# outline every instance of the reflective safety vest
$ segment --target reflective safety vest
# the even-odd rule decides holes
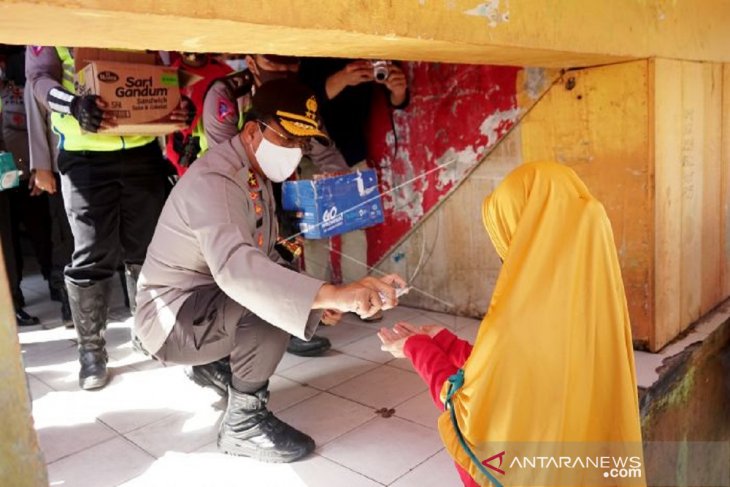
[[[139,135],[127,136],[109,135],[82,133],[80,126],[76,118],[71,115],[52,112],[51,119],[53,131],[59,136],[59,147],[64,150],[71,151],[90,151],[107,152],[134,148],[143,146],[155,140],[155,136],[145,136]],[[71,93],[75,93],[74,77],[75,73],[74,59],[68,47],[55,47],[63,66],[63,74],[61,82],[63,88]]]

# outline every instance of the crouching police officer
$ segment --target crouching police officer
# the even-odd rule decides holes
[[[305,340],[313,337],[323,310],[352,311],[366,317],[397,304],[395,288],[406,284],[394,274],[380,279],[368,277],[347,285],[334,286],[290,269],[275,248],[278,231],[272,183],[284,181],[295,171],[302,157],[303,149],[314,137],[327,142],[327,137],[320,129],[317,102],[312,92],[298,81],[283,79],[263,84],[256,92],[242,130],[232,138],[214,147],[198,160],[174,188],[163,209],[140,276],[134,329],[146,349],[162,361],[185,364],[206,364],[229,356],[232,375],[226,410],[219,429],[218,447],[225,452],[271,462],[290,462],[315,450],[312,438],[276,418],[267,408],[268,383],[287,347],[290,333]]]
[[[204,96],[203,107],[196,132],[200,138],[199,142],[202,153],[239,133],[246,113],[250,110],[252,96],[262,84],[281,78],[298,79],[300,61],[299,57],[255,54],[246,56],[247,69],[230,74],[212,83]],[[327,173],[348,172],[349,168],[339,150],[331,143],[324,144],[315,139],[305,149],[304,155],[310,158],[318,173]],[[286,352],[301,356],[315,356],[323,354],[332,346],[326,337],[314,335],[308,342],[292,335]],[[281,183],[274,183],[273,188],[277,205],[277,211],[280,228],[284,237],[298,233],[298,227],[280,207]],[[204,385],[202,376],[210,376],[216,371],[225,371],[225,364],[212,364],[208,366],[201,366],[187,371],[189,376],[199,384]],[[326,323],[336,322],[340,316],[327,316]]]

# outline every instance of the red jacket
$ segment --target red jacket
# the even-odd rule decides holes
[[[472,345],[468,342],[459,338],[448,330],[444,329],[432,338],[427,335],[416,335],[407,339],[404,348],[404,353],[411,361],[415,369],[427,384],[433,400],[439,410],[444,411],[444,406],[440,399],[440,395],[444,382],[460,368],[462,367],[472,351]],[[457,463],[456,468],[465,487],[480,487]]]

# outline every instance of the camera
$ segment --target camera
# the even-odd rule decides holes
[[[375,60],[371,62],[373,70],[373,75],[376,82],[383,83],[388,79],[390,72],[389,66],[391,62],[383,60]]]

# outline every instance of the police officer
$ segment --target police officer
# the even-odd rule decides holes
[[[278,232],[272,183],[286,180],[296,169],[302,157],[302,150],[313,138],[328,139],[320,129],[317,105],[313,92],[297,81],[284,79],[263,84],[257,91],[240,134],[206,152],[177,183],[165,205],[140,276],[135,331],[146,349],[162,361],[187,364],[205,364],[229,356],[233,375],[228,395],[228,405],[219,429],[218,446],[225,452],[273,462],[291,462],[314,450],[314,442],[309,436],[280,421],[267,408],[268,382],[285,351],[291,333],[305,340],[313,335],[320,321],[321,310],[354,311],[365,317],[397,304],[394,287],[406,285],[400,277],[393,275],[378,279],[369,276],[349,285],[335,286],[291,270],[275,248]]]
[[[73,48],[29,46],[26,51],[26,74],[36,99],[51,111],[53,130],[61,136],[58,162],[65,205],[74,239],[74,249],[71,262],[64,271],[73,320],[78,335],[80,368],[79,383],[82,389],[102,388],[108,381],[107,358],[103,333],[106,326],[111,279],[121,258],[126,269],[128,291],[133,311],[137,277],[164,201],[165,187],[165,169],[160,147],[153,136],[120,136],[95,134],[100,129],[114,127],[115,121],[104,100],[95,95],[75,95]],[[187,121],[192,115],[186,110],[181,108],[172,113],[175,121]]]
[[[65,266],[70,263],[73,250],[73,238],[64,207],[56,161],[58,154],[58,137],[52,130],[49,111],[35,99],[30,84],[26,84],[24,92],[26,119],[29,141],[30,168],[34,183],[31,195],[39,195],[46,192],[50,214],[52,251],[51,258],[50,286],[57,291],[60,298],[62,321],[67,328],[74,328],[63,274]]]
[[[239,133],[246,113],[250,110],[252,95],[262,84],[273,80],[285,78],[297,79],[300,62],[299,58],[291,56],[265,55],[256,54],[245,57],[248,69],[234,73],[211,84],[204,98],[200,122],[203,135],[199,144],[203,154],[208,148],[229,140]],[[314,140],[305,153],[312,161],[319,173],[335,173],[349,170],[344,158],[332,143],[324,144]],[[292,335],[287,351],[293,354],[303,356],[319,356],[331,347],[330,341],[325,337],[315,335],[308,342]],[[280,205],[281,183],[274,183],[274,189],[277,205],[277,211],[282,232],[286,236],[296,233],[297,228],[283,212]],[[336,323],[340,315],[327,315],[327,323]],[[193,374],[207,374],[201,367],[193,368]],[[200,379],[192,378],[200,384]]]

